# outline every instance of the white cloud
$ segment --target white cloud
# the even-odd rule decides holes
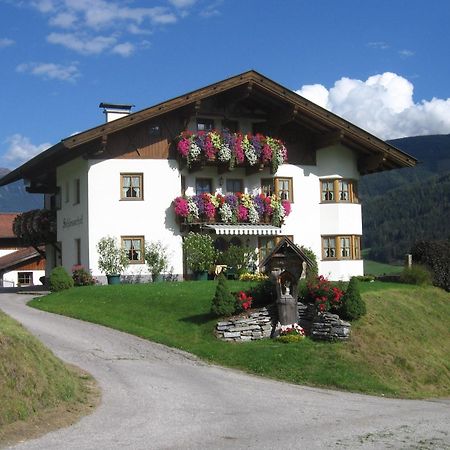
[[[376,42],[371,42],[367,43],[367,46],[374,49],[383,50],[390,48],[390,45],[383,41],[374,41]]]
[[[16,71],[20,73],[28,73],[46,79],[54,79],[64,81],[74,82],[80,75],[76,62],[65,66],[60,64],[36,62],[31,62],[29,63],[22,63],[16,67]]]
[[[135,49],[134,45],[128,42],[116,45],[114,48],[113,46],[112,52],[120,55],[124,57],[127,57],[134,53]]]
[[[68,12],[61,12],[52,17],[51,17],[49,21],[50,25],[62,28],[72,28],[75,24],[77,20],[77,16],[75,14]]]
[[[400,56],[405,57],[410,57],[415,55],[415,52],[411,51],[412,50],[403,49],[398,52]]]
[[[0,49],[3,48],[5,48],[13,45],[14,43],[15,45],[15,41],[11,39],[7,38],[0,38]]]
[[[7,152],[1,158],[8,167],[16,167],[22,164],[51,146],[50,142],[37,145],[32,144],[29,138],[21,135],[22,134],[14,134],[6,139],[4,142],[8,144]]]
[[[343,117],[358,126],[384,139],[389,139],[407,136],[450,133],[450,99],[440,99],[434,98],[428,101],[424,100],[416,104],[413,99],[414,85],[405,78],[394,73],[388,72],[369,77],[366,81],[344,77],[334,83],[334,86],[329,89],[319,84],[303,86],[297,93],[325,108]]]
[[[84,55],[99,54],[115,45],[117,41],[115,37],[109,36],[96,36],[94,37],[86,34],[68,33],[52,33],[47,36],[47,41],[54,44],[58,44]]]

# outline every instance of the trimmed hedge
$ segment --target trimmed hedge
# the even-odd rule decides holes
[[[50,276],[49,282],[49,286],[51,291],[56,292],[72,288],[74,285],[74,281],[72,277],[68,274],[64,267],[58,266],[53,269]]]

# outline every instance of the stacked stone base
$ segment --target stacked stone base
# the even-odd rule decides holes
[[[222,340],[229,341],[243,342],[262,339],[271,337],[278,321],[277,305],[273,304],[252,312],[247,316],[238,316],[232,317],[225,321],[218,322],[215,331],[216,337]],[[298,302],[299,316],[299,325],[303,327],[307,335],[315,340],[334,341],[343,341],[348,340],[350,336],[351,324],[340,319],[337,315],[329,313],[320,313],[317,315],[313,304],[306,305]]]
[[[269,311],[270,307],[268,308],[261,308],[260,310],[253,312],[247,317],[240,316],[232,317],[226,321],[218,322],[215,333],[218,338],[227,341],[240,341],[240,342],[270,338],[272,331],[273,325],[270,312]]]
[[[350,323],[341,320],[338,315],[327,313],[319,313],[312,325],[310,335],[314,340],[339,341],[348,340],[350,336],[350,331],[351,327]]]

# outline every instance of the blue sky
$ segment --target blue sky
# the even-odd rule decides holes
[[[361,0],[107,0],[0,0],[0,116],[0,167],[13,168],[70,134],[101,124],[105,119],[97,105],[102,101],[134,104],[136,111],[247,70],[254,69],[383,138],[450,132],[450,34],[448,28],[450,17],[450,0],[379,0],[370,2]]]

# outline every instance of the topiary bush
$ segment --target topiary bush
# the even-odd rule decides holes
[[[356,277],[352,277],[348,284],[347,289],[342,299],[342,304],[339,313],[340,317],[346,320],[356,320],[366,314],[366,305],[360,294],[359,283]]]
[[[403,272],[400,275],[400,281],[401,283],[417,285],[421,286],[432,285],[432,275],[426,267],[418,265],[414,265],[410,268],[404,268]]]
[[[224,316],[229,316],[233,314],[236,310],[236,299],[229,290],[227,282],[225,276],[221,273],[218,278],[218,283],[216,289],[214,298],[212,299],[211,310],[212,313],[219,317]]]
[[[64,267],[60,266],[54,268],[51,272],[49,280],[49,286],[51,291],[56,292],[72,288],[74,285],[74,281],[72,277],[68,274]]]

